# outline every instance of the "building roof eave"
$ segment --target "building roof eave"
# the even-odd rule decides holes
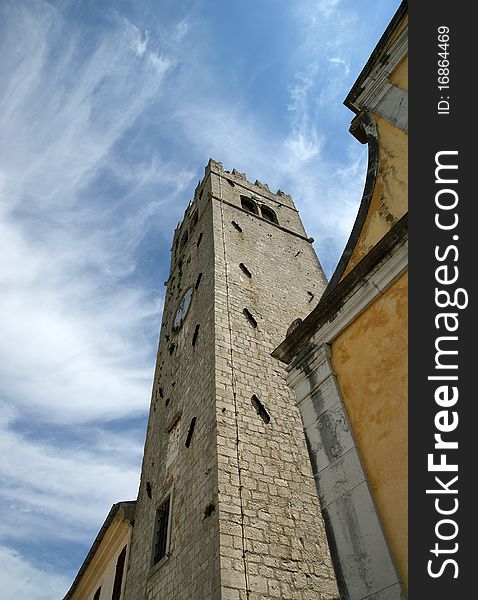
[[[70,588],[62,600],[69,600],[75,591],[88,566],[92,560],[107,530],[120,510],[123,510],[124,519],[133,524],[136,504],[136,501],[122,501],[114,504],[111,508],[91,547],[76,576]]]
[[[327,296],[323,296],[316,307],[284,341],[272,352],[272,356],[284,363],[291,364],[317,330],[336,314],[355,289],[363,280],[369,274],[392,253],[394,249],[408,237],[408,213],[406,213],[392,228],[348,274],[340,282]]]

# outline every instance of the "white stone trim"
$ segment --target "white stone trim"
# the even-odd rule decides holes
[[[404,131],[408,133],[408,92],[397,87],[387,81],[383,84],[383,88],[378,97],[375,105],[371,107],[372,111],[380,115]]]
[[[381,597],[386,591],[390,600],[400,600],[401,592],[400,583],[360,457],[358,449],[331,363],[330,346],[324,344],[308,356],[313,362],[302,361],[307,375],[300,380],[297,376],[294,381],[298,404],[309,450],[309,454],[324,517],[328,523],[328,530],[337,553],[334,564],[346,589],[342,589],[350,600],[362,600]]]
[[[384,65],[380,57],[371,71],[362,84],[363,89],[352,104],[360,111],[365,109],[373,111],[380,103],[384,96],[387,80],[401,61],[408,54],[408,26],[405,26],[391,46],[385,51],[389,56],[388,60]]]

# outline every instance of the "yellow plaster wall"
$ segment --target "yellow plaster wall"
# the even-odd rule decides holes
[[[408,54],[397,66],[394,71],[389,78],[390,82],[401,89],[408,92]]]
[[[408,378],[407,347],[408,307],[408,274],[405,273],[363,313],[348,326],[332,343],[332,362],[369,481],[379,510],[391,549],[403,582],[407,585],[408,577],[408,499],[408,464],[407,460],[408,430],[407,384]]]
[[[342,277],[342,280],[371,249],[397,222],[408,210],[408,135],[403,131],[378,115],[374,114],[377,125],[379,140],[379,169],[375,186],[366,219],[352,254]]]
[[[379,144],[379,166],[377,178],[367,216],[356,244],[342,277],[342,280],[408,210],[408,134],[378,114],[372,113],[377,125]],[[403,90],[408,91],[408,54],[396,67],[389,77],[390,82]],[[388,48],[392,45],[400,33],[408,24],[408,14],[399,25],[388,43]]]

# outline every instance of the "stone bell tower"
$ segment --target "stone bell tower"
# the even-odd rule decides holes
[[[124,600],[175,600],[338,599],[336,584],[300,418],[291,392],[286,384],[284,367],[271,357],[294,320],[310,313],[325,287],[325,277],[291,197],[279,191],[274,195],[265,184],[248,182],[244,174],[225,171],[220,163],[211,160],[175,233],[163,317]]]

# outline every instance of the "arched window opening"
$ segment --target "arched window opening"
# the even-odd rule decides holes
[[[258,209],[256,204],[251,198],[244,196],[241,195],[241,205],[243,209],[253,214],[259,215],[258,214]]]
[[[276,214],[270,207],[265,206],[261,206],[261,216],[265,219],[276,224],[278,224],[278,222]]]

